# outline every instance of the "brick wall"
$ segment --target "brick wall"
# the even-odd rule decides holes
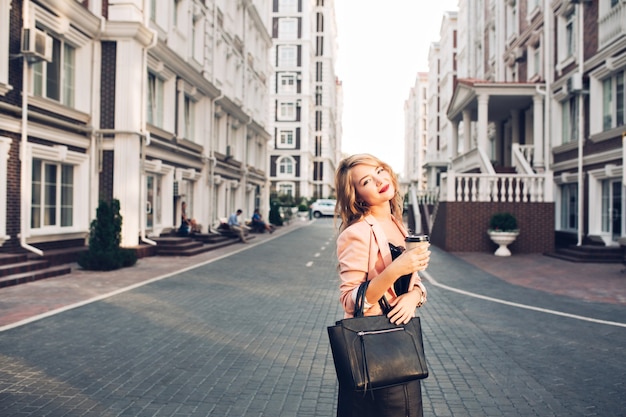
[[[494,252],[498,246],[492,242],[487,233],[488,226],[491,215],[498,212],[511,212],[517,219],[520,234],[514,243],[508,246],[512,253],[542,253],[554,251],[554,203],[487,203],[459,202],[440,202],[431,237],[431,242],[438,247],[450,252]]]

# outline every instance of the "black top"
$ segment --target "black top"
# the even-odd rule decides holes
[[[408,292],[408,288],[412,274],[408,274],[401,277],[395,281],[394,285],[394,289],[397,295],[400,295]],[[401,246],[396,246],[389,242],[390,252],[391,250],[392,259],[394,260],[404,252],[405,248]]]

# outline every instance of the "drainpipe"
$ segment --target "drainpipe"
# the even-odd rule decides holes
[[[217,219],[217,215],[214,209],[214,204],[215,184],[214,179],[215,175],[215,171],[217,164],[217,160],[215,156],[216,139],[215,136],[216,129],[215,124],[215,111],[216,103],[224,97],[223,92],[220,95],[211,101],[210,111],[211,131],[212,129],[209,150],[209,156],[208,158],[210,162],[208,179],[209,181],[209,220],[210,224],[208,225],[209,229],[213,221]]]
[[[148,131],[145,135],[140,136],[141,144],[141,156],[140,195],[141,201],[145,202],[145,198],[147,193],[144,169],[146,157],[146,147],[150,145],[150,135]],[[140,237],[141,241],[150,245],[155,246],[158,244],[154,241],[146,237],[146,217],[145,206],[144,209],[140,209]]]
[[[29,65],[27,57],[22,56],[23,67],[22,78],[23,76],[22,93],[22,117],[21,122],[22,126],[20,149],[21,175],[20,176],[21,181],[20,224],[20,243],[21,247],[38,255],[43,257],[43,251],[31,245],[26,242],[26,234],[28,227],[27,221],[28,219],[27,213],[29,209],[29,205],[25,195],[25,191],[29,185],[26,181],[27,177],[26,173],[28,168],[27,159],[27,154],[26,150],[28,141],[28,89]],[[24,0],[23,5],[23,20],[24,28],[30,27],[29,20],[29,0]]]
[[[141,125],[144,131],[140,133],[140,150],[141,154],[140,175],[140,201],[145,203],[147,191],[146,188],[146,177],[144,168],[146,159],[146,149],[150,144],[150,134],[146,128],[145,114],[146,105],[145,98],[147,95],[147,77],[144,75],[141,86],[142,92],[142,109],[143,109]],[[140,210],[140,241],[153,246],[158,245],[155,241],[146,237],[146,230],[145,207]],[[148,50],[156,46],[158,42],[158,34],[156,30],[150,29],[153,35],[151,42],[148,46],[143,49],[142,67],[147,70],[147,60]],[[146,6],[148,2],[144,1],[144,25],[148,28],[148,19],[146,11]],[[140,207],[144,206],[141,203]]]
[[[583,174],[583,162],[584,120],[583,95],[581,90],[578,97],[578,183],[578,237],[577,246],[581,246],[583,237],[584,201],[583,197],[584,193]],[[579,1],[578,6],[578,39],[578,70],[582,80],[584,66],[584,53],[583,49],[584,41],[584,26],[583,3]]]

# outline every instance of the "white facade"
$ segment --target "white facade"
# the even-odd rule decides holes
[[[529,198],[555,203],[554,229],[562,236],[573,236],[580,247],[587,239],[615,246],[620,238],[626,235],[626,197],[623,188],[625,175],[623,167],[625,120],[625,86],[626,56],[623,51],[626,41],[626,2],[618,0],[581,1],[559,0],[459,0],[458,13],[444,14],[439,41],[431,46],[430,57],[428,151],[426,165],[430,178],[440,174],[448,185],[441,197],[453,201],[465,192],[461,184],[478,184],[482,181],[515,181],[523,176],[542,190]],[[449,42],[455,29],[457,46]],[[455,59],[456,67],[451,66],[450,58]],[[456,26],[451,17],[457,14]]]
[[[273,135],[273,148],[270,152],[268,171],[270,175],[272,192],[278,196],[289,196],[299,200],[333,196],[334,173],[341,146],[339,112],[338,108],[340,87],[335,76],[336,46],[336,26],[333,0],[303,2],[296,0],[286,0],[275,3],[272,15],[274,41],[270,59],[274,66],[275,75],[270,82],[270,130]]]
[[[428,130],[427,126],[428,122],[428,73],[421,72],[417,74],[414,86],[411,90],[409,97],[405,102],[404,110],[405,114],[405,158],[404,163],[405,171],[403,176],[406,183],[416,186],[418,189],[423,190],[428,188],[427,181],[423,167],[428,144],[427,137]]]
[[[13,95],[22,86],[9,84],[10,74],[7,54],[0,52],[0,102],[4,110],[0,114],[0,183],[10,182],[8,175],[19,163],[8,157],[15,148],[24,156],[21,162],[21,209],[0,209],[0,242],[20,236],[24,247],[86,236],[99,199],[119,199],[122,218],[122,246],[134,247],[179,226],[181,201],[187,202],[188,212],[206,231],[239,207],[248,218],[258,206],[266,216],[269,208],[269,191],[266,164],[270,135],[267,109],[272,68],[268,55],[271,45],[269,0],[185,0],[176,2],[109,0],[106,16],[102,16],[102,1],[90,1],[88,8],[73,0],[0,0],[0,51],[7,51],[9,39],[8,10],[23,10],[25,27],[35,28],[52,38],[55,54],[52,63],[28,61],[24,68],[29,109],[26,123],[21,122]],[[45,169],[63,172],[64,177],[56,187],[67,191],[60,198],[50,194],[52,188],[38,187],[52,179]],[[20,230],[9,230],[7,219],[21,218]],[[60,68],[57,83],[49,83],[55,74],[50,68]]]

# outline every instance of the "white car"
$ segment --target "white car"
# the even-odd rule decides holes
[[[336,200],[332,199],[318,199],[310,207],[312,214],[315,218],[319,218],[325,216],[333,216],[335,211]]]

